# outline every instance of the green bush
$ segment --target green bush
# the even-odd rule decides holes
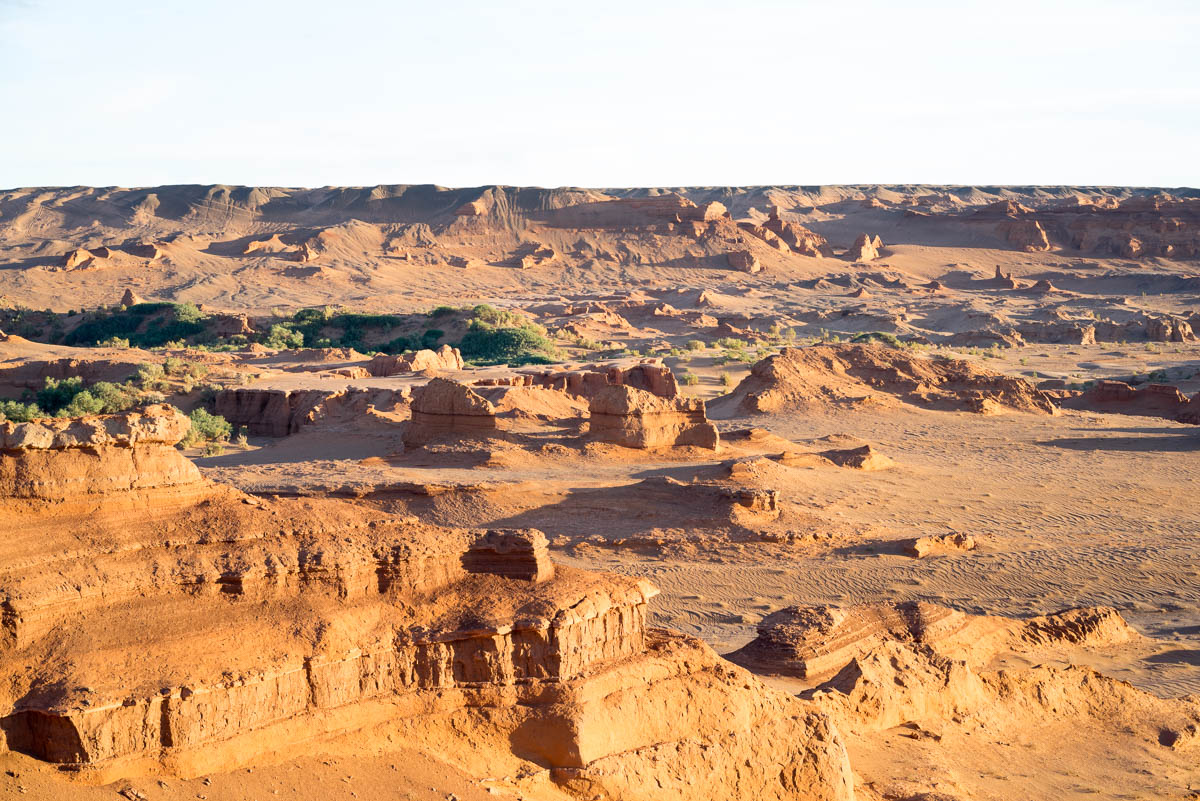
[[[686,386],[693,386],[699,384],[699,376],[689,372],[681,375],[679,381]]]
[[[137,388],[130,385],[119,385],[109,382],[100,382],[86,387],[81,377],[76,376],[63,379],[46,378],[42,389],[38,390],[30,402],[5,401],[3,414],[8,420],[23,422],[38,416],[63,417],[74,417],[92,414],[110,414],[124,411],[136,405],[140,399]]]
[[[431,349],[436,348],[438,342],[446,333],[439,329],[428,329],[422,334],[420,343],[422,348],[426,348]]]
[[[293,329],[285,324],[275,324],[270,327],[268,334],[262,343],[269,348],[280,349],[303,348],[305,338],[303,332]]]
[[[459,345],[464,358],[480,364],[540,364],[551,363],[558,355],[553,344],[545,335],[540,327],[529,325],[522,327],[495,327],[474,320]]]
[[[232,426],[224,417],[213,414],[202,408],[197,408],[189,416],[191,425],[188,433],[180,444],[181,447],[191,447],[201,442],[226,442],[232,434]]]
[[[700,340],[689,340],[686,344],[686,349],[693,351],[706,350],[707,344]]]
[[[127,341],[134,347],[160,347],[169,342],[183,341],[204,333],[206,316],[193,303],[144,303],[113,311],[100,311],[88,313],[84,322],[64,337],[64,343],[70,345],[93,346],[114,340]]]
[[[903,347],[903,343],[893,334],[885,332],[865,332],[857,335],[851,338],[849,342],[856,343],[864,343],[879,342],[894,348],[899,348]]]
[[[0,400],[0,422],[8,421],[20,423],[46,416],[35,403],[24,403],[12,400]]]

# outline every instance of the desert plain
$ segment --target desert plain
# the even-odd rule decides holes
[[[1200,798],[1200,463],[1200,192],[1186,188],[867,186],[618,189],[402,186],[295,188],[209,186],[24,188],[0,191],[0,798],[91,799],[378,799],[968,801]]]

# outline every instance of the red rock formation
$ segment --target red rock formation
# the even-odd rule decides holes
[[[1079,395],[1061,400],[1060,405],[1064,408],[1108,413],[1158,417],[1190,423],[1195,421],[1187,419],[1196,403],[1194,399],[1189,400],[1177,387],[1164,384],[1149,384],[1138,389],[1120,381],[1099,381]]]
[[[469,573],[487,573],[536,582],[546,581],[554,576],[554,568],[549,556],[547,539],[542,532],[533,529],[518,531],[491,531],[474,541],[463,558],[464,569]]]
[[[782,213],[778,206],[771,206],[768,219],[762,226],[788,245],[790,249],[799,254],[818,258],[829,254],[828,244],[824,237],[793,221],[787,221],[782,218]]]
[[[719,436],[715,427],[706,420],[704,403],[701,399],[683,398],[666,399],[628,386],[608,386],[592,397],[589,406],[589,434],[594,439],[634,448],[647,448],[691,446],[713,449],[719,448]]]
[[[130,254],[153,261],[159,260],[163,257],[164,253],[157,243],[150,241],[144,241],[125,247]]]
[[[460,351],[447,344],[436,350],[425,349],[407,352],[399,355],[379,354],[372,358],[367,367],[368,372],[374,377],[385,377],[404,373],[427,372],[456,372],[464,369],[464,362]]]
[[[248,242],[243,249],[243,255],[249,255],[257,253],[271,254],[288,252],[292,250],[292,247],[283,242],[279,234],[275,233],[265,240],[253,240]]]
[[[966,361],[916,355],[907,350],[877,345],[846,344],[788,348],[755,364],[750,373],[727,398],[745,412],[770,412],[813,405],[879,402],[893,397],[917,405],[991,413],[1008,410],[1053,414],[1056,409],[1050,398],[1022,379],[991,372]]]
[[[871,238],[867,233],[862,233],[856,239],[845,255],[847,259],[858,262],[875,260],[880,256],[879,250],[882,246],[882,242],[878,236]]]
[[[320,422],[343,421],[366,415],[371,408],[381,411],[391,410],[410,401],[412,396],[408,390],[379,389],[298,390],[260,389],[247,387],[216,391],[213,400],[213,410],[237,428],[245,428],[252,435],[278,437],[296,433],[304,426]]]
[[[559,390],[577,398],[590,399],[608,386],[628,386],[646,391],[663,398],[674,398],[679,395],[677,382],[670,368],[658,363],[643,363],[627,367],[591,365],[571,370],[540,370],[536,372],[525,370],[500,378],[479,379],[475,386],[524,386]]]
[[[426,737],[469,751],[481,774],[514,758],[534,761],[565,789],[613,798],[696,799],[694,777],[705,776],[705,790],[736,801],[797,798],[851,801],[853,781],[840,737],[820,713],[721,661],[697,640],[646,627],[647,602],[656,591],[642,580],[550,566],[543,536],[535,532],[471,532],[427,526],[335,500],[262,500],[204,480],[173,446],[188,420],[164,406],[133,414],[5,426],[0,454],[0,592],[6,600],[0,622],[0,725],[7,749],[111,779],[142,774],[160,760],[184,775],[227,769],[258,756],[312,748],[312,742],[390,719],[404,722],[397,736]],[[130,480],[113,481],[113,467],[132,457]],[[90,459],[103,470],[80,470],[78,459]]]
[[[971,535],[959,532],[952,532],[947,534],[937,535],[929,535],[907,539],[900,542],[900,549],[904,554],[918,558],[923,558],[930,555],[941,553],[969,551],[976,547],[976,541]]]
[[[122,296],[120,302],[120,306],[129,307],[147,302],[144,299],[132,291],[132,289],[127,288]]]
[[[748,250],[736,250],[726,254],[727,262],[732,269],[753,274],[761,271],[762,267],[756,256]]]
[[[1027,252],[1044,252],[1052,249],[1045,230],[1037,220],[1026,219],[1001,222],[997,227],[997,232],[1007,240],[1015,249]]]
[[[84,248],[77,248],[64,256],[62,263],[63,268],[70,270],[79,268],[84,266],[94,258],[93,254]]]
[[[490,402],[463,384],[443,378],[434,378],[431,382],[415,392],[412,407],[412,417],[405,430],[404,439],[406,447],[417,447],[438,439],[462,439],[485,438],[498,434],[495,406]]]

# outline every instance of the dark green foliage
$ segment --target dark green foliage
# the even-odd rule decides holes
[[[232,425],[222,416],[213,414],[202,408],[197,408],[188,416],[192,424],[187,438],[196,441],[227,441],[232,434]]]
[[[89,313],[82,324],[66,335],[63,342],[68,345],[93,346],[114,338],[126,339],[135,347],[160,347],[169,342],[197,337],[205,332],[204,315],[195,305],[188,303],[179,304],[167,303],[139,303],[120,311],[102,311]]]
[[[300,348],[304,346],[305,336],[301,331],[294,329],[285,324],[276,324],[271,326],[262,342],[266,347],[282,349],[293,348]]]
[[[0,421],[25,422],[45,416],[41,409],[35,403],[26,403],[10,400],[0,400]]]
[[[851,338],[850,342],[855,343],[863,343],[880,342],[894,348],[899,348],[903,347],[903,343],[893,334],[885,332],[865,332],[857,335]]]
[[[81,377],[76,376],[63,379],[46,378],[43,388],[27,398],[26,402],[0,401],[0,413],[8,420],[24,422],[37,417],[73,417],[91,414],[109,414],[123,411],[137,405],[140,396],[136,387],[129,385],[119,385],[108,382],[100,382],[86,387]]]
[[[529,324],[519,327],[495,327],[475,319],[459,345],[465,359],[481,364],[542,364],[551,363],[558,357],[554,346],[539,327]]]

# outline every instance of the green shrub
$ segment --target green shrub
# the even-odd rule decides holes
[[[540,326],[529,324],[519,327],[496,327],[474,319],[459,345],[464,358],[480,364],[541,364],[550,363],[558,357],[557,351]]]
[[[700,340],[689,340],[686,344],[686,349],[693,351],[706,350],[707,344]]]
[[[722,372],[721,377],[721,382],[725,387],[733,386],[734,382],[733,378],[731,374],[727,372]]]
[[[686,386],[693,386],[698,384],[700,380],[698,376],[689,372],[681,375],[680,378],[680,383]]]
[[[46,416],[35,403],[24,403],[12,400],[0,400],[0,422],[8,421],[20,423]]]
[[[524,316],[508,310],[498,309],[486,304],[479,304],[472,309],[471,317],[472,321],[494,327],[522,327],[528,324],[528,320]]]
[[[223,416],[215,415],[202,408],[197,408],[189,416],[191,424],[189,431],[181,443],[181,447],[190,447],[201,442],[223,442],[228,440],[232,433],[232,426]]]
[[[34,393],[36,404],[42,409],[46,410],[52,415],[57,416],[57,411],[65,407],[72,402],[75,397],[84,391],[83,379],[77,375],[59,380],[51,377],[45,378],[43,388]]]
[[[857,335],[851,338],[849,342],[856,343],[864,343],[879,342],[894,348],[899,348],[903,347],[903,343],[893,334],[885,332],[866,332]]]
[[[436,347],[438,342],[446,333],[439,329],[428,329],[422,334],[420,343],[422,348],[432,349]]]
[[[271,325],[267,335],[262,344],[269,348],[282,349],[302,348],[304,344],[304,334],[283,323]]]

